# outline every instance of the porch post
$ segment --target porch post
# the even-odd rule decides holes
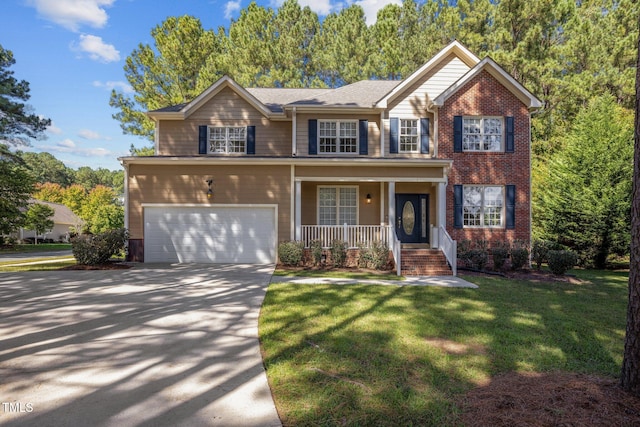
[[[446,230],[446,183],[440,182],[438,185],[438,194],[437,217],[438,219],[437,224],[438,227],[443,226]]]
[[[295,182],[295,240],[300,241],[302,237],[301,234],[301,181],[297,180]]]
[[[384,182],[379,182],[380,188],[380,225],[383,226],[385,225],[385,217],[384,219],[385,213],[385,205],[384,207],[385,201]]]
[[[389,225],[393,227],[395,224],[395,182],[388,182],[388,219]]]

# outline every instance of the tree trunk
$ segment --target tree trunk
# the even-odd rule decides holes
[[[634,163],[632,208],[630,269],[629,280],[629,297],[627,315],[627,321],[625,345],[621,376],[621,385],[623,389],[640,397],[640,36],[638,42],[638,56],[636,78],[635,125]]]

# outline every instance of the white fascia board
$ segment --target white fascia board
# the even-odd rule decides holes
[[[476,76],[483,70],[486,70],[523,102],[531,110],[540,109],[543,103],[489,57],[486,57],[457,81],[432,101],[437,107],[441,107],[448,98],[454,94],[468,82]]]
[[[478,57],[456,40],[455,40],[441,50],[425,64],[405,79],[386,96],[375,105],[380,108],[387,108],[389,101],[393,99],[413,84],[431,69],[439,63],[451,53],[453,53],[472,69],[476,65],[481,61]]]

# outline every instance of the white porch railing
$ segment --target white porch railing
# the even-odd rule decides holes
[[[453,240],[443,226],[439,226],[439,246],[445,256],[451,267],[453,275],[457,277],[457,242]]]
[[[389,226],[375,225],[349,225],[345,224],[340,226],[310,225],[302,225],[301,230],[302,234],[301,239],[304,243],[305,247],[309,247],[311,242],[318,239],[322,244],[323,248],[329,248],[333,240],[341,240],[347,242],[348,248],[356,248],[360,245],[368,246],[371,243],[376,241],[385,244],[390,248],[389,235]]]

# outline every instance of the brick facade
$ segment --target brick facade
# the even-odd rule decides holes
[[[482,71],[448,99],[441,108],[439,114],[439,157],[454,159],[453,166],[450,172],[446,198],[447,208],[447,230],[455,240],[472,240],[483,239],[491,241],[508,240],[530,240],[530,115],[526,106],[502,84],[487,71]],[[486,185],[516,185],[515,229],[497,228],[469,228],[457,229],[453,227],[454,217],[454,188],[456,184],[467,185],[471,184]],[[454,116],[514,116],[514,138],[515,148],[513,153],[497,152],[454,152]]]

